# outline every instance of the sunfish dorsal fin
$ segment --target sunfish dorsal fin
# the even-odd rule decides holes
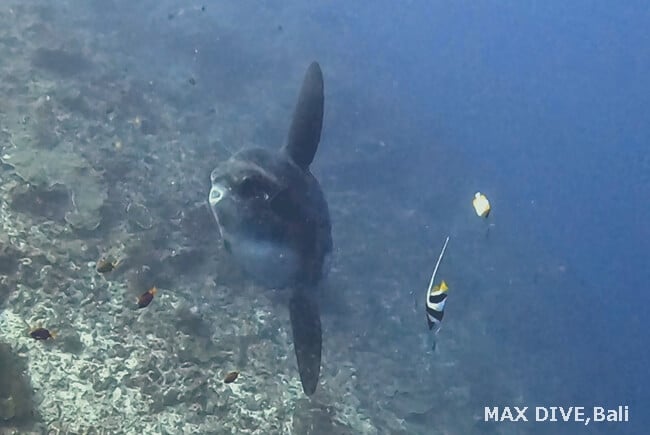
[[[312,162],[320,140],[323,119],[324,105],[324,88],[322,70],[317,62],[312,62],[306,71],[302,86],[291,124],[286,145],[284,149],[292,160],[305,171]]]

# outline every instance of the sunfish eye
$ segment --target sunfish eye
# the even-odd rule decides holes
[[[266,199],[268,198],[268,194],[266,192],[265,186],[262,180],[254,177],[245,177],[240,183],[237,188],[238,194],[245,198],[262,197]]]

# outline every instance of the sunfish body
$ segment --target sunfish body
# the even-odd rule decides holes
[[[314,62],[307,69],[293,117],[286,144],[278,150],[259,148],[244,149],[212,170],[209,204],[218,224],[225,247],[248,275],[259,283],[268,287],[290,287],[292,291],[289,306],[295,352],[303,389],[307,395],[313,394],[317,387],[321,361],[322,340],[318,292],[325,273],[326,259],[332,251],[331,224],[326,200],[318,182],[309,169],[319,144],[323,119],[324,98],[322,73],[319,64]]]

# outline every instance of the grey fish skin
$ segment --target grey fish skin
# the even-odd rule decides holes
[[[292,120],[287,142],[284,149],[294,162],[304,170],[307,171],[314,158],[320,139],[322,129],[324,106],[324,82],[322,72],[318,63],[313,62],[307,70]]]
[[[322,71],[315,61],[307,69],[289,131],[287,143],[279,149],[254,148],[244,149],[216,167],[211,174],[211,188],[208,201],[219,228],[224,244],[236,261],[251,278],[267,287],[290,287],[292,291],[289,308],[295,352],[304,393],[310,396],[317,388],[321,362],[322,338],[318,293],[326,273],[327,258],[332,252],[331,224],[327,202],[318,182],[309,169],[318,147],[323,123],[324,89]]]

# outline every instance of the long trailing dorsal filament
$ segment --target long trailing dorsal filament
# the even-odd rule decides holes
[[[432,274],[430,282],[427,288],[427,291],[432,288],[438,269],[443,257],[447,247],[450,238],[448,235],[447,237],[444,244],[439,256]]]

